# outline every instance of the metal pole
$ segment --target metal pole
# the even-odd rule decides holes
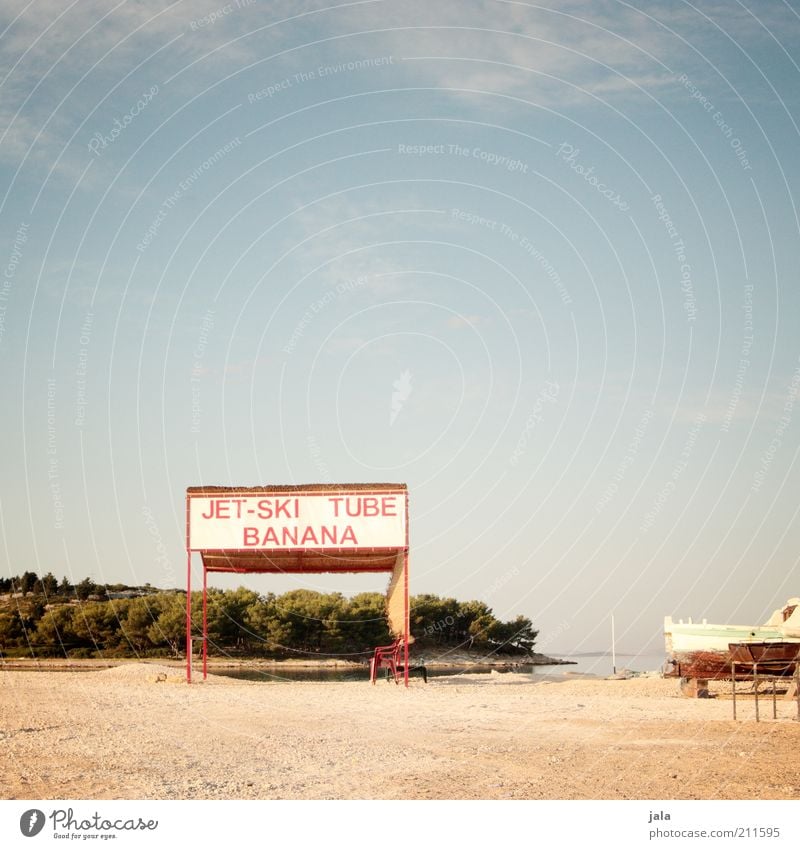
[[[797,720],[800,721],[800,662],[796,660],[795,663],[795,694],[797,705]]]
[[[612,653],[612,673],[616,675],[615,644],[615,625],[614,616],[612,612],[611,619],[611,631]]]
[[[758,690],[758,679],[757,662],[754,662],[753,667],[754,686],[755,704],[755,708],[756,722],[759,722],[759,713]]]
[[[187,667],[187,683],[192,683],[192,645],[191,632],[192,628],[191,617],[191,551],[187,548],[187,585],[186,618],[186,645]]]
[[[735,721],[737,717],[736,708],[736,684],[735,667],[736,665],[734,660],[732,660],[731,663],[732,690],[733,712],[733,718]]]
[[[404,646],[404,684],[408,688],[409,678],[409,649],[410,627],[409,600],[409,562],[408,549],[405,550],[404,557],[404,629],[405,633]]]
[[[203,566],[203,638],[202,642],[203,652],[203,680],[207,679],[207,598],[207,570],[204,561]]]

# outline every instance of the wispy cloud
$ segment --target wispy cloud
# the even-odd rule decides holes
[[[475,327],[484,322],[484,317],[477,315],[453,315],[447,319],[446,323],[448,327],[456,329]]]
[[[656,21],[623,4],[600,2],[561,2],[546,8],[526,3],[479,0],[470,3],[398,4],[381,10],[384,31],[375,35],[385,50],[403,58],[411,73],[437,87],[520,96],[540,102],[562,101],[570,93],[634,92],[640,84],[663,84],[670,80],[668,61],[676,48]]]
[[[405,405],[405,403],[410,397],[413,390],[412,376],[410,371],[406,369],[400,375],[392,384],[393,390],[391,397],[390,426],[394,425],[398,415]]]
[[[282,19],[300,20],[313,8],[310,3],[284,1],[270,4],[270,17],[265,21],[263,3],[255,4],[258,15],[232,4],[231,14],[220,14],[225,5],[215,0],[175,0],[140,0],[109,5],[105,0],[83,0],[66,5],[58,0],[13,1],[0,6],[0,31],[2,38],[0,65],[0,160],[17,165],[26,156],[40,162],[55,159],[75,128],[102,103],[113,111],[126,106],[143,78],[158,85],[189,67],[193,70],[184,86],[174,85],[184,100],[189,90],[193,94],[229,73],[231,68],[246,66],[264,56],[265,41],[276,43],[284,34],[278,25]],[[117,90],[135,70],[140,76]]]

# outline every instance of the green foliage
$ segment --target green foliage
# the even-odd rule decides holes
[[[276,598],[273,594],[269,594],[265,597],[260,597],[258,602],[249,606],[245,613],[243,624],[249,635],[254,653],[259,654],[280,654],[288,644],[290,637],[290,628],[287,622],[280,616]]]
[[[88,578],[85,578],[75,586],[75,594],[80,601],[85,601],[94,593],[96,584]]]
[[[491,651],[514,651],[531,652],[538,632],[534,630],[529,619],[521,616],[510,622],[503,622],[497,619],[488,605],[476,600],[461,602],[451,598],[441,598],[434,595],[421,595],[410,598],[412,632],[416,636],[418,648],[444,646],[474,648]]]
[[[288,628],[288,645],[306,653],[335,652],[341,642],[338,622],[344,618],[342,608],[344,600],[340,593],[325,594],[303,589],[287,592],[278,600],[277,611],[278,617]]]
[[[392,640],[385,614],[386,599],[381,593],[361,593],[344,602],[340,611],[340,618],[338,622],[338,631],[340,638],[340,650],[344,652],[361,652],[368,651],[375,646],[388,644]]]
[[[159,613],[154,607],[153,600],[147,597],[141,597],[129,600],[125,608],[125,614],[121,626],[121,635],[124,641],[133,649],[136,654],[140,654],[153,646],[150,635],[150,630],[157,620]]]
[[[42,593],[47,597],[55,596],[58,592],[58,581],[50,571],[47,574],[43,576],[40,582]]]
[[[249,644],[249,634],[245,624],[248,609],[260,601],[259,594],[241,587],[235,590],[225,591],[210,588],[207,595],[208,617],[208,633],[214,635],[214,643],[242,648]]]
[[[38,621],[32,642],[38,647],[55,652],[63,652],[66,646],[74,644],[76,639],[72,626],[73,611],[70,605],[59,605],[48,609]]]
[[[154,647],[167,647],[172,655],[178,656],[185,650],[186,634],[186,600],[184,594],[172,594],[165,596],[155,596],[159,600],[158,609],[158,616],[148,629],[147,634],[149,640]],[[194,596],[193,598],[193,618],[194,616]]]
[[[22,594],[24,596],[33,591],[36,585],[38,578],[37,574],[35,572],[25,571],[19,580],[18,589]]]
[[[94,601],[83,603],[74,607],[71,626],[77,642],[83,646],[92,648],[101,653],[117,646],[120,640],[120,621],[115,606],[105,602]]]
[[[539,631],[533,629],[532,622],[527,617],[517,616],[514,620],[507,622],[497,622],[488,629],[488,637],[494,643],[500,646],[508,647],[531,652]]]
[[[40,580],[31,572],[8,581],[16,587],[28,586],[30,595],[10,598],[0,610],[0,651],[32,651],[40,655],[66,655],[73,657],[136,655],[182,656],[186,648],[186,596],[183,592],[150,591],[138,597],[108,600],[105,588],[87,578],[73,587],[65,577],[59,584],[50,572]],[[321,656],[338,655],[367,658],[375,646],[391,642],[385,611],[386,599],[382,593],[362,593],[348,599],[339,593],[321,593],[300,588],[280,595],[262,595],[241,587],[235,590],[209,589],[207,599],[209,653],[254,656]],[[538,634],[529,619],[519,616],[511,622],[500,622],[485,603],[423,594],[410,598],[410,625],[418,647],[477,647],[483,650],[530,651]],[[202,633],[202,593],[192,592],[192,632],[196,637]],[[120,592],[131,588],[115,584],[110,590]]]
[[[0,649],[6,651],[10,648],[20,645],[20,641],[24,636],[24,631],[18,610],[16,608],[8,611],[0,612]]]

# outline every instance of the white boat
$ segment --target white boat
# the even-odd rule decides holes
[[[790,598],[783,607],[775,610],[767,622],[762,625],[733,625],[708,623],[705,619],[699,623],[681,620],[675,621],[669,616],[665,617],[664,628],[667,657],[666,675],[678,677],[713,678],[725,673],[730,667],[729,645],[740,643],[800,643],[800,598]]]

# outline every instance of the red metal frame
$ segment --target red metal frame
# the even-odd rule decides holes
[[[346,573],[369,573],[394,571],[385,567],[357,567],[337,569],[298,569],[284,568],[260,569],[232,566],[222,569],[209,568],[203,560],[202,619],[202,645],[203,679],[207,678],[208,641],[207,630],[207,576],[210,571],[239,574],[301,574],[305,572],[310,574],[339,572]],[[408,687],[409,671],[410,612],[409,607],[409,549],[408,494],[405,488],[405,548],[401,550],[393,548],[347,549],[348,554],[353,551],[392,552],[403,553],[404,631],[403,637],[404,685]],[[187,682],[192,684],[192,658],[193,652],[192,633],[191,579],[190,518],[190,501],[192,494],[187,491],[186,500],[186,527],[185,532],[187,560],[186,652],[187,660]],[[252,557],[253,550],[198,550],[201,555],[212,554],[235,556],[245,554]],[[386,492],[382,489],[374,490],[365,487],[356,491],[366,494]],[[303,552],[307,549],[280,549],[281,554]],[[257,492],[259,488],[240,488],[250,494]],[[210,487],[206,492],[211,493],[227,488]]]
[[[190,684],[192,680],[192,637],[191,592],[191,552],[188,547],[188,535],[187,538],[187,589],[186,612],[186,641],[187,675],[187,680]]]
[[[207,679],[207,644],[208,646],[207,629],[207,570],[204,563],[203,568],[203,634],[202,638],[203,656],[203,679]]]
[[[405,549],[403,553],[404,561],[404,658],[404,685],[408,688],[409,672],[409,651],[410,629],[409,590],[409,535],[408,498],[406,492],[405,506],[406,504],[405,528],[406,534],[405,545]]]

